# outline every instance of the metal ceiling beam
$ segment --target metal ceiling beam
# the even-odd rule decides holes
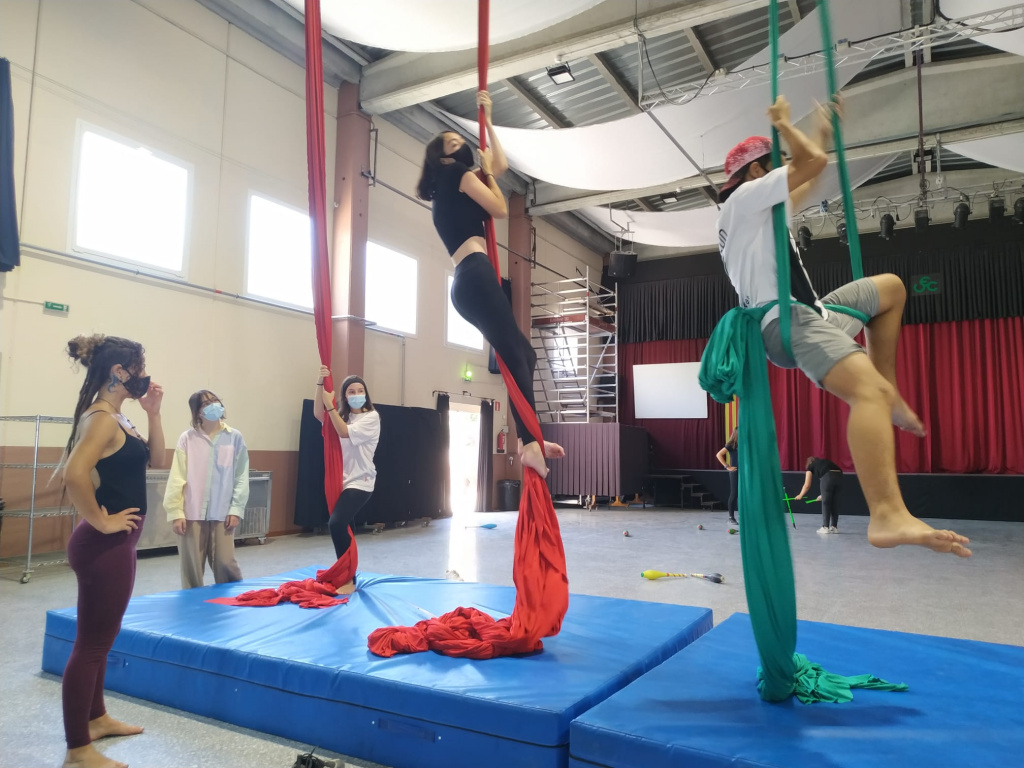
[[[768,0],[648,0],[646,11],[635,20],[633,3],[606,2],[561,23],[519,39],[492,46],[489,70],[492,81],[505,79],[543,68],[554,63],[556,59],[569,60],[620,47],[636,41],[636,29],[649,36],[668,34],[762,8],[768,4]],[[365,67],[362,85],[362,108],[377,115],[476,87],[476,50],[431,54],[395,53]]]
[[[636,95],[630,91],[628,87],[610,66],[605,57],[598,52],[587,57],[588,61],[627,107],[631,114],[639,114],[642,110],[638,104]]]
[[[197,0],[206,8],[300,66],[305,67],[305,32],[303,23],[271,0]],[[324,36],[323,55],[324,81],[333,87],[337,87],[343,82],[359,83],[362,75],[362,66],[334,46],[329,36]]]
[[[544,104],[513,78],[509,78],[502,81],[503,85],[530,108],[536,114],[540,117],[552,128],[560,128],[567,127],[568,123],[552,112],[548,106]]]
[[[640,197],[653,196],[703,187],[706,182],[699,175],[689,178],[646,188],[603,192],[535,205],[528,210],[531,215],[541,216],[588,207],[606,205]],[[1010,134],[1024,133],[1024,120],[1013,120],[992,124],[937,133],[933,132],[926,137],[926,147],[934,147],[939,140],[945,145],[958,142]],[[848,161],[916,151],[918,139],[914,136],[892,141],[888,141],[847,149],[846,156]],[[727,180],[723,171],[708,174],[717,186]],[[834,161],[834,153],[830,153],[830,161]]]
[[[684,30],[686,37],[707,74],[711,74],[716,70],[707,52],[696,31],[691,27]]]

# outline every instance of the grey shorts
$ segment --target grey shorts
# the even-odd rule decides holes
[[[824,319],[808,306],[794,303],[791,307],[791,344],[793,359],[783,351],[778,318],[771,321],[761,330],[767,355],[775,365],[785,368],[800,368],[820,389],[822,380],[836,364],[849,355],[865,351],[853,338],[863,329],[863,324],[851,316],[830,311]],[[877,287],[869,277],[845,285],[824,297],[821,302],[854,308],[873,318],[878,314],[880,300]]]

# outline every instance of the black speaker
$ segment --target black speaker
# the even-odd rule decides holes
[[[635,252],[613,251],[610,256],[608,275],[614,278],[626,279],[632,276],[636,266],[637,260],[637,255]]]

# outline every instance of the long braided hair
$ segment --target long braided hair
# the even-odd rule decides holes
[[[119,364],[128,371],[137,374],[143,370],[145,350],[138,342],[119,337],[96,334],[89,336],[78,336],[68,342],[67,353],[69,357],[86,368],[86,376],[80,391],[74,415],[71,433],[65,449],[64,459],[69,455],[76,441],[78,426],[82,415],[95,401],[102,387],[110,383],[109,379],[111,366]]]

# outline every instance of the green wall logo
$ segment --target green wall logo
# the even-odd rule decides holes
[[[940,272],[912,276],[910,286],[912,295],[917,296],[925,296],[934,295],[942,293],[942,272]]]

